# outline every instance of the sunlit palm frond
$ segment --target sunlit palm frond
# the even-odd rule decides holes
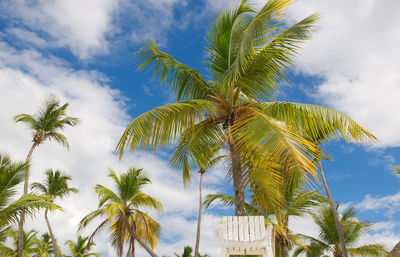
[[[319,143],[331,138],[339,138],[339,133],[347,142],[358,142],[375,141],[376,137],[371,133],[362,127],[349,117],[337,111],[326,107],[308,104],[281,102],[266,102],[258,104],[258,105],[262,112],[279,120],[284,121],[303,133],[313,141]]]
[[[371,245],[366,245],[355,248],[349,248],[348,251],[352,256],[371,257],[381,257],[388,256],[389,252],[387,251],[383,245],[379,244],[369,244]]]
[[[190,101],[169,104],[159,107],[158,107],[139,116],[130,123],[120,139],[116,149],[121,155],[126,148],[133,152],[138,148],[141,150],[148,150],[149,146],[154,151],[177,139],[179,135],[183,133],[185,129],[192,127],[198,122],[202,120],[204,111],[213,113],[214,107],[214,103],[206,100],[192,100]]]
[[[281,165],[283,169],[289,170],[286,167],[298,167],[298,172],[303,172],[306,176],[317,180],[317,175],[314,164],[309,156],[315,156],[318,152],[316,145],[304,138],[292,128],[281,121],[275,119],[252,107],[246,106],[239,110],[248,113],[242,115],[241,119],[236,123],[231,132],[239,147],[244,158],[251,158],[251,153],[256,152],[261,145],[265,152],[269,153],[269,160]],[[261,167],[269,164],[265,162],[259,162],[257,166]]]

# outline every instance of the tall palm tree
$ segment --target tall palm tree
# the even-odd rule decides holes
[[[157,107],[135,118],[127,127],[116,148],[121,157],[125,150],[157,150],[175,142],[178,138],[185,137],[187,140],[180,140],[172,159],[175,165],[182,167],[184,182],[190,181],[191,167],[205,165],[210,158],[207,154],[196,156],[198,152],[208,153],[210,149],[218,147],[227,149],[229,153],[235,198],[235,215],[245,215],[245,176],[252,176],[256,166],[265,170],[270,169],[271,163],[298,167],[297,171],[311,177],[317,178],[315,165],[309,157],[319,154],[316,145],[298,133],[298,127],[305,127],[312,132],[322,131],[328,138],[336,137],[340,134],[350,141],[360,141],[374,139],[373,135],[346,116],[329,108],[307,104],[267,101],[273,99],[282,81],[287,81],[287,68],[293,64],[293,58],[298,52],[300,44],[309,39],[318,15],[314,14],[285,29],[283,18],[283,12],[292,1],[288,0],[269,0],[259,12],[255,11],[243,0],[239,6],[221,13],[211,25],[206,37],[208,59],[206,63],[209,76],[205,77],[198,71],[179,62],[166,53],[159,50],[153,40],[148,41],[138,53],[139,69],[153,70],[153,76],[159,75],[161,82],[167,82],[176,95],[177,102]]]
[[[92,234],[91,239],[104,227],[108,227],[111,233],[111,240],[112,244],[116,249],[118,256],[122,256],[126,242],[128,245],[127,256],[133,257],[135,253],[135,240],[153,257],[157,257],[153,250],[157,243],[159,237],[160,225],[146,213],[138,208],[149,208],[161,212],[163,207],[158,200],[143,192],[142,188],[151,182],[147,174],[144,170],[131,167],[124,173],[119,176],[111,169],[108,176],[113,179],[116,189],[115,191],[104,186],[97,184],[95,188],[99,201],[99,208],[85,216],[80,223],[80,229],[86,226],[99,216],[105,218]]]
[[[44,183],[40,183],[36,182],[31,185],[32,190],[35,190],[49,197],[53,203],[57,198],[61,199],[67,196],[71,193],[77,193],[79,190],[73,187],[69,187],[68,182],[72,179],[68,176],[62,175],[59,170],[52,171],[54,170],[50,169],[46,171],[46,179]],[[55,257],[59,257],[59,250],[48,216],[48,208],[45,211],[45,218],[48,229],[54,250]]]
[[[47,197],[30,194],[24,195],[17,199],[14,198],[17,192],[17,188],[23,181],[24,177],[24,173],[28,165],[28,162],[13,162],[7,154],[0,154],[0,238],[4,238],[5,234],[8,233],[6,227],[13,223],[17,223],[23,213],[30,215],[33,215],[37,211],[44,208],[59,208],[59,206],[54,205]]]
[[[259,184],[252,183],[251,187],[252,199],[251,203],[246,204],[246,215],[261,215],[265,217],[268,223],[273,223],[275,228],[275,236],[276,244],[279,248],[280,253],[282,257],[289,257],[289,251],[294,245],[299,243],[298,234],[293,234],[289,227],[289,219],[295,217],[301,217],[310,214],[315,207],[326,200],[317,191],[309,190],[306,186],[304,180],[299,174],[290,176],[286,173],[281,173],[281,179],[282,185],[274,189],[267,190],[260,190]],[[211,194],[206,197],[204,204],[207,209],[213,201],[218,201],[226,206],[234,206],[234,197],[223,194]]]
[[[334,257],[342,257],[343,255],[332,211],[329,205],[326,205],[321,207],[318,213],[311,214],[315,223],[319,228],[318,238],[307,236],[302,236],[309,241],[308,245],[299,246],[295,251],[293,256],[296,257],[300,254],[304,253],[309,257],[316,256],[320,256],[327,252],[332,253]],[[356,211],[351,208],[344,212],[340,220],[340,221],[343,228],[346,245],[351,247],[347,249],[351,256],[374,257],[387,256],[388,253],[382,245],[378,244],[368,244],[361,246],[356,246],[360,238],[363,235],[370,229],[373,224],[371,223],[359,221],[355,217]],[[336,205],[337,210],[340,205]]]
[[[72,257],[89,257],[91,256],[98,257],[101,255],[98,253],[94,253],[88,252],[92,249],[90,248],[95,245],[95,243],[90,241],[89,242],[89,237],[83,237],[79,235],[76,242],[71,240],[66,241],[65,245],[67,245]]]
[[[41,108],[39,108],[37,113],[33,115],[25,114],[19,114],[14,117],[14,122],[21,122],[27,125],[31,131],[33,143],[25,161],[29,161],[35,149],[44,142],[53,140],[59,143],[68,149],[69,149],[69,144],[66,137],[59,132],[67,126],[74,126],[78,124],[79,120],[73,117],[67,116],[66,111],[69,105],[68,103],[60,106],[59,100],[54,95],[46,98]],[[23,233],[24,217],[21,217],[19,224],[19,248],[18,257],[22,257],[23,237]],[[29,184],[29,167],[27,167],[25,173],[25,180],[23,193],[27,195]]]

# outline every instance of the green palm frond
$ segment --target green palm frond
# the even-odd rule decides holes
[[[258,105],[262,112],[270,116],[287,123],[294,127],[296,129],[301,131],[314,142],[323,143],[321,142],[331,138],[339,138],[339,133],[347,142],[358,142],[375,141],[376,137],[347,116],[337,111],[326,107],[306,104],[283,102],[263,102]]]
[[[129,148],[130,151],[134,152],[136,148],[143,150],[148,150],[149,146],[154,151],[165,146],[166,144],[171,143],[179,137],[184,131],[187,128],[193,127],[198,121],[202,120],[204,111],[213,112],[214,108],[214,104],[212,102],[205,100],[192,100],[190,101],[169,104],[156,108],[141,115],[132,121],[124,132],[116,148],[117,151],[122,155],[123,151]]]
[[[304,138],[292,128],[288,126],[283,122],[275,119],[252,107],[242,107],[243,112],[247,112],[246,116],[237,122],[232,130],[232,134],[238,145],[244,158],[251,158],[251,154],[256,151],[262,145],[265,152],[270,152],[270,160],[280,165],[285,169],[290,166],[297,166],[299,170],[311,178],[317,179],[317,174],[315,170],[315,166],[309,156],[314,156],[318,154],[318,150],[316,145]],[[262,162],[257,165],[261,167],[266,162]]]
[[[159,75],[161,83],[168,81],[170,87],[177,97],[177,101],[188,99],[207,99],[212,92],[213,89],[209,86],[203,77],[198,71],[194,70],[172,58],[171,56],[159,50],[153,40],[145,41],[142,47],[137,53],[139,64],[139,70],[145,69],[150,70],[154,68],[153,76]]]
[[[173,154],[170,161],[171,166],[182,172],[183,181],[185,185],[190,182],[192,173],[192,167],[196,167],[198,169],[202,168],[207,169],[210,165],[210,160],[213,160],[215,156],[224,146],[223,140],[221,140],[224,134],[220,126],[216,125],[206,125],[205,122],[201,122],[192,127],[185,130],[181,135],[175,148],[171,151]]]
[[[381,257],[388,256],[389,252],[387,251],[383,245],[379,244],[369,244],[371,245],[366,245],[355,248],[349,248],[348,251],[352,256],[371,257]]]
[[[217,202],[218,202],[223,205],[229,207],[233,207],[235,203],[235,198],[232,196],[227,195],[222,193],[217,193],[215,194],[208,194],[205,199],[203,203],[204,209],[208,209],[212,203]],[[245,206],[247,215],[262,215],[262,213],[257,209],[250,204],[246,203]]]

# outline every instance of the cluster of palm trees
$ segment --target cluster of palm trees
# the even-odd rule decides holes
[[[176,94],[176,102],[157,107],[135,118],[128,126],[115,147],[121,158],[125,151],[158,151],[174,145],[170,154],[170,164],[182,173],[183,184],[189,183],[193,175],[193,169],[197,169],[201,176],[199,188],[200,194],[198,222],[194,256],[199,257],[200,233],[202,208],[217,200],[226,205],[234,206],[235,215],[264,215],[267,221],[274,223],[278,255],[288,257],[290,250],[294,249],[294,256],[304,253],[308,256],[319,256],[330,251],[337,257],[348,257],[348,252],[353,255],[370,256],[383,256],[388,252],[379,244],[359,246],[356,241],[370,227],[369,223],[359,221],[354,218],[355,213],[351,208],[340,216],[330,194],[321,163],[325,156],[320,146],[328,140],[344,138],[348,142],[364,142],[377,140],[372,134],[345,115],[329,108],[316,105],[276,101],[275,96],[282,84],[288,82],[288,68],[293,65],[301,44],[310,38],[319,15],[313,14],[289,27],[284,21],[284,11],[292,1],[288,0],[269,0],[258,13],[244,0],[239,6],[223,12],[212,22],[206,36],[207,46],[206,70],[203,76],[198,70],[190,68],[159,49],[154,41],[147,41],[137,53],[140,70],[150,70]],[[65,127],[78,125],[79,120],[66,114],[67,104],[61,105],[55,97],[49,97],[36,115],[22,114],[15,116],[15,121],[25,123],[31,130],[33,143],[24,163],[13,162],[7,155],[0,155],[0,253],[4,256],[63,256],[51,226],[47,212],[63,209],[54,202],[79,190],[69,186],[70,177],[52,169],[45,172],[46,178],[43,183],[33,183],[29,185],[30,163],[34,150],[46,141],[53,140],[68,148],[68,141],[61,132]],[[143,208],[162,212],[162,205],[158,200],[142,191],[143,187],[151,183],[148,175],[144,170],[131,168],[119,175],[111,169],[109,175],[114,184],[114,189],[98,184],[95,189],[99,202],[98,208],[84,217],[79,226],[79,231],[99,219],[100,223],[89,237],[78,236],[77,242],[69,241],[65,242],[73,256],[99,256],[90,252],[96,235],[103,230],[108,230],[111,244],[116,250],[118,256],[134,256],[137,243],[153,257],[159,257],[154,251],[160,236],[160,224],[146,213]],[[232,179],[234,195],[216,194],[208,196],[202,201],[202,183],[204,174],[215,164],[223,161],[227,167],[227,177]],[[320,229],[318,238],[293,233],[289,227],[291,217],[310,215]],[[42,209],[49,232],[38,239],[36,231],[23,232],[26,218],[34,216]],[[327,199],[313,189],[321,180],[324,186]],[[24,181],[23,195],[16,199],[16,187]],[[187,248],[183,254],[190,257],[193,250]],[[9,226],[18,224],[18,229],[14,230]],[[251,192],[246,198],[245,192]]]

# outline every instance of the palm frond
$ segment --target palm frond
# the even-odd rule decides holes
[[[202,120],[204,111],[212,113],[214,109],[214,105],[212,102],[205,100],[193,100],[189,101],[169,104],[156,108],[141,115],[132,121],[124,132],[117,145],[116,149],[122,157],[123,152],[127,147],[132,153],[138,148],[141,150],[148,150],[149,146],[154,151],[177,139],[179,135],[183,133],[185,129],[192,127],[198,122]]]

